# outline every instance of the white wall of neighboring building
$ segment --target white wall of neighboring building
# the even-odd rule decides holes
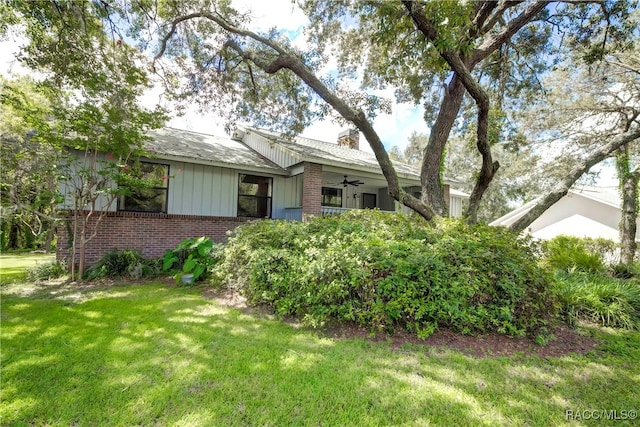
[[[560,234],[582,237],[604,237],[603,233],[609,238],[613,238],[610,234],[611,229],[616,235],[620,218],[620,209],[616,207],[584,196],[576,193],[570,192],[546,211],[527,228],[535,237],[550,238]]]
[[[605,200],[600,200],[590,192],[571,191],[553,205],[525,230],[537,238],[544,239],[550,239],[560,235],[566,235],[578,237],[605,238],[619,242],[619,223],[621,219],[621,210],[610,196]],[[535,202],[531,202],[526,205],[513,211],[490,224],[496,226],[509,226],[529,211]],[[637,222],[640,231],[640,218]],[[638,240],[638,233],[635,239]]]

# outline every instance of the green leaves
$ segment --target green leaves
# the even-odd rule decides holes
[[[317,218],[305,223],[281,221],[261,221],[238,227],[224,249],[217,273],[224,284],[240,288],[250,303],[272,305],[279,314],[300,316],[308,325],[321,325],[328,320],[355,321],[376,331],[403,328],[424,337],[440,326],[462,333],[493,331],[510,335],[532,333],[554,313],[553,297],[547,276],[536,264],[536,246],[529,240],[520,238],[505,230],[482,226],[471,227],[454,220],[443,221],[432,227],[419,218],[376,211],[353,211],[337,217]]]
[[[163,270],[166,271],[175,269],[175,265],[183,271],[176,273],[176,280],[179,280],[185,274],[193,274],[193,283],[214,267],[217,261],[213,256],[214,243],[207,237],[203,236],[198,238],[189,238],[184,240],[174,249],[166,253],[163,259]]]

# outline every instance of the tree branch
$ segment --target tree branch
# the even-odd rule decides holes
[[[231,34],[245,38],[249,38],[273,49],[278,55],[273,59],[267,59],[253,52],[247,51],[233,38],[229,38],[224,44],[222,50],[231,49],[244,59],[253,63],[267,73],[274,74],[284,69],[291,71],[346,120],[353,123],[364,135],[372,149],[387,181],[390,196],[401,203],[413,209],[428,220],[432,218],[435,214],[432,208],[403,190],[400,185],[397,173],[379,136],[363,112],[354,109],[329,88],[304,64],[302,60],[275,42],[250,31],[235,27],[226,22],[222,17],[208,13],[200,12],[179,17],[172,21],[170,30],[161,41],[161,48],[155,58],[159,59],[164,53],[168,41],[175,32],[179,24],[192,19],[203,18],[212,21]]]
[[[501,3],[491,2],[494,6],[492,9],[488,10],[488,13],[491,13],[495,8],[495,11],[491,17],[487,16],[482,19],[474,20],[474,25],[476,28],[477,34],[485,34],[492,30],[502,17],[506,10],[517,5],[521,3],[520,1],[505,1]],[[488,18],[488,20],[485,24],[485,22]]]
[[[608,157],[619,148],[636,140],[640,139],[640,127],[617,135],[607,144],[594,151],[587,157],[574,166],[567,176],[560,182],[556,186],[552,191],[543,198],[527,213],[510,226],[510,229],[517,232],[521,232],[534,222],[538,217],[559,200],[566,195],[571,186],[586,172],[592,167]]]
[[[471,63],[475,64],[481,61],[487,57],[520,30],[524,26],[528,23],[551,2],[547,0],[542,0],[534,2],[530,5],[519,15],[508,23],[502,31],[484,41],[478,48],[476,48],[471,56]],[[507,8],[505,7],[501,12],[503,13]],[[496,14],[496,19],[500,17]]]

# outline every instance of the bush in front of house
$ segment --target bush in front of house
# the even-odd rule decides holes
[[[97,262],[91,266],[85,271],[84,278],[88,280],[94,280],[104,278],[119,278],[127,276],[134,279],[158,277],[161,273],[161,261],[157,260],[148,260],[144,258],[136,250],[125,250],[121,251],[115,250],[106,254]]]
[[[69,270],[65,261],[60,261],[56,260],[50,262],[39,264],[27,270],[27,278],[31,281],[45,281],[60,278],[67,275]]]
[[[272,305],[279,314],[300,316],[306,324],[317,326],[329,320],[352,321],[376,331],[404,328],[422,337],[430,335],[436,328],[443,327],[465,334],[493,331],[510,335],[533,333],[555,314],[556,306],[548,275],[536,263],[538,247],[530,239],[517,236],[507,230],[480,225],[469,226],[459,220],[445,219],[430,224],[418,217],[375,211],[363,210],[332,217],[319,217],[305,223],[273,220],[253,222],[237,228],[223,250],[216,274],[217,281],[228,286],[236,286],[247,298],[249,303]]]
[[[184,282],[192,284],[199,279],[206,277],[217,263],[217,253],[216,246],[210,238],[203,236],[196,238],[188,238],[184,240],[175,248],[166,252],[162,262],[164,271],[173,271],[176,282],[180,282],[185,275],[191,275],[191,279]]]
[[[615,263],[619,254],[618,246],[613,241],[604,239],[582,238],[570,236],[559,236],[543,243],[543,253],[542,264],[553,272],[562,315],[571,325],[581,321],[604,326],[631,329],[640,329],[640,285],[632,272],[633,267]]]

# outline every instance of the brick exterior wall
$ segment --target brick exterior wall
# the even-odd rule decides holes
[[[162,257],[166,250],[173,248],[186,238],[204,236],[210,237],[214,242],[225,242],[227,231],[234,229],[238,226],[251,220],[251,218],[224,217],[125,212],[109,212],[103,218],[99,225],[98,235],[90,241],[86,250],[86,264],[90,265],[112,250],[121,250],[130,249],[137,250],[145,258],[150,259]],[[67,220],[58,225],[58,236],[56,257],[58,260],[70,258],[71,249],[70,230],[72,230],[72,221]]]
[[[321,215],[322,191],[322,165],[308,162],[304,164],[303,184],[302,203],[302,209],[303,219],[311,215]]]

